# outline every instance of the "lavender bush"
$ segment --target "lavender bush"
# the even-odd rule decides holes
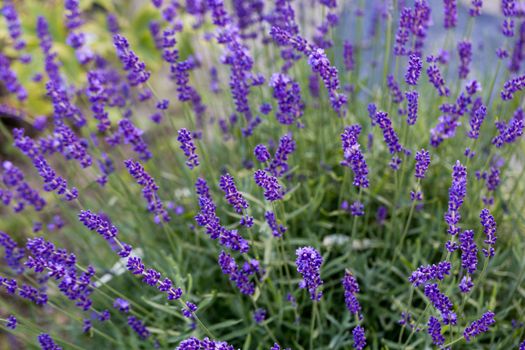
[[[374,0],[370,1],[302,0],[245,0],[27,1],[2,0],[0,66],[0,255],[0,345],[14,349],[359,349],[525,349],[524,171],[525,3],[519,0],[486,1]]]

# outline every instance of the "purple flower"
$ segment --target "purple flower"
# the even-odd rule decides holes
[[[277,101],[279,109],[276,113],[276,117],[280,124],[291,125],[298,122],[298,119],[303,115],[304,107],[304,103],[301,97],[301,90],[299,84],[286,75],[278,73],[274,73],[269,82],[269,86],[273,88],[273,96]]]
[[[481,225],[483,226],[483,230],[486,236],[484,243],[488,245],[488,248],[483,248],[482,250],[485,257],[494,257],[494,246],[497,239],[496,234],[496,230],[497,226],[494,218],[488,209],[484,208],[480,213]]]
[[[511,100],[516,92],[523,90],[525,87],[525,75],[523,75],[509,80],[505,82],[503,89],[500,94],[503,101],[504,100]]]
[[[44,333],[43,333],[38,336],[38,340],[41,348],[43,350],[62,350],[62,348],[55,344],[53,340],[48,334]]]
[[[229,174],[221,176],[219,186],[224,193],[225,193],[225,197],[229,204],[233,206],[235,210],[238,214],[243,214],[244,210],[248,208],[248,202],[244,199],[242,195],[237,189],[234,182],[233,177]],[[248,223],[253,222],[253,218],[247,216],[243,218],[242,222]]]
[[[287,172],[289,167],[287,162],[288,160],[288,156],[296,150],[296,144],[291,135],[292,134],[287,134],[282,136],[279,142],[279,145],[274,155],[274,156],[266,170],[274,176],[278,178],[282,176]]]
[[[450,91],[446,85],[440,71],[435,62],[431,62],[429,66],[426,71],[428,76],[429,82],[432,83],[438,92],[440,96],[449,96],[450,92]],[[427,60],[428,62],[428,57]]]
[[[235,251],[240,251],[244,253],[248,252],[249,248],[248,242],[241,236],[239,234],[237,230],[228,230],[220,225],[220,220],[215,213],[216,207],[209,193],[209,190],[206,183],[203,179],[199,179],[196,184],[196,190],[199,195],[199,202],[200,210],[199,214],[194,217],[198,225],[206,228],[206,232],[213,240],[218,239],[220,244]]]
[[[88,210],[81,210],[78,215],[79,220],[86,227],[91,231],[95,231],[105,238],[104,239],[109,241],[118,236],[118,229],[114,226],[110,220],[106,215],[102,214],[97,215]]]
[[[265,218],[267,223],[271,230],[274,237],[282,237],[283,234],[287,231],[286,227],[280,224],[278,224],[275,215],[272,211],[267,211],[265,214]]]
[[[151,152],[149,151],[148,146],[142,136],[143,131],[137,127],[128,119],[122,119],[119,123],[118,130],[113,136],[106,138],[106,140],[110,146],[114,146],[119,143],[123,140],[125,144],[131,144],[133,147],[133,151],[136,152],[141,160],[145,161],[149,160],[152,156]]]
[[[130,49],[129,43],[125,37],[119,34],[115,34],[113,37],[114,45],[115,46],[117,55],[121,62],[124,70],[128,73],[127,78],[131,86],[136,86],[147,82],[150,76],[150,72],[146,70],[146,66],[144,62],[140,61],[139,57]]]
[[[394,53],[395,55],[400,56],[407,54],[406,44],[408,43],[412,25],[413,21],[412,13],[410,8],[404,7],[401,11],[400,18],[395,40]]]
[[[394,103],[401,103],[404,99],[403,93],[402,93],[398,83],[395,80],[394,76],[390,73],[387,77],[387,86],[390,91],[391,96]]]
[[[66,180],[56,174],[47,161],[41,154],[41,150],[36,145],[34,141],[29,137],[24,135],[24,129],[13,129],[14,141],[14,145],[22,151],[27,156],[32,160],[34,166],[44,181],[44,191],[55,191],[58,195],[62,195],[64,199],[69,201],[78,197],[78,190],[75,188],[68,189]]]
[[[183,316],[190,319],[194,319],[194,313],[197,311],[198,307],[193,303],[188,301],[184,304],[186,304],[186,308],[183,308],[182,311]]]
[[[150,333],[143,322],[134,316],[129,316],[128,319],[128,324],[132,329],[139,337],[139,338],[143,340],[147,339],[150,335]]]
[[[180,147],[183,151],[186,157],[187,157],[186,164],[190,169],[193,169],[199,165],[199,160],[198,156],[195,151],[196,151],[196,147],[193,142],[191,133],[187,129],[183,128],[178,131],[178,135],[177,140],[181,143]]]
[[[456,0],[443,0],[444,6],[444,29],[448,29],[456,27],[457,23],[457,5]]]
[[[488,312],[484,313],[480,319],[472,322],[469,326],[464,329],[463,336],[468,343],[473,338],[479,335],[488,331],[490,326],[494,324],[495,320],[494,318],[495,314],[491,311],[486,311]]]
[[[402,147],[399,143],[399,139],[395,131],[392,126],[392,123],[388,116],[389,115],[385,112],[380,111],[376,113],[375,118],[376,122],[382,130],[385,142],[387,145],[391,154],[394,154],[402,151]]]
[[[345,270],[345,275],[341,282],[343,286],[344,290],[345,303],[347,308],[351,314],[359,314],[361,310],[361,307],[357,299],[356,295],[360,290],[357,281],[351,272]]]
[[[120,30],[117,18],[114,14],[110,13],[108,13],[106,19],[109,32],[113,34],[117,34]]]
[[[415,158],[416,163],[415,168],[415,174],[414,176],[418,179],[423,179],[428,168],[431,160],[430,153],[424,149],[422,149],[416,153]]]
[[[353,344],[354,349],[359,350],[363,350],[366,346],[366,340],[364,328],[359,325],[354,328],[352,332],[353,338],[354,343]]]
[[[472,44],[468,41],[460,41],[457,46],[459,56],[460,60],[459,73],[459,79],[466,79],[468,75],[469,71],[469,65],[472,60]]]
[[[128,301],[120,298],[117,298],[114,300],[113,307],[121,312],[125,313],[129,313],[130,311],[130,305]]]
[[[452,183],[449,189],[449,193],[448,210],[445,215],[445,220],[449,226],[448,233],[454,236],[460,232],[460,228],[457,225],[461,218],[459,211],[465,199],[467,187],[467,172],[465,167],[458,160],[453,168],[452,179]]]
[[[507,123],[503,121],[496,122],[496,126],[499,132],[499,135],[492,139],[492,144],[499,148],[503,146],[505,143],[509,144],[514,142],[523,135],[524,125],[525,127],[524,118],[524,111],[519,107],[515,112],[513,118]]]
[[[350,212],[352,216],[363,216],[364,214],[364,205],[359,201],[354,201],[350,207]]]
[[[317,290],[323,283],[320,274],[320,268],[323,262],[323,258],[318,251],[311,247],[303,247],[297,249],[296,252],[297,259],[296,260],[297,271],[301,274],[303,279],[299,284],[299,288],[306,288],[310,294],[310,298],[314,301],[319,301],[324,293]]]
[[[13,46],[16,50],[20,51],[26,47],[26,42],[21,38],[22,32],[21,23],[16,9],[14,5],[11,1],[4,1],[3,6],[1,10],[2,14],[5,18],[7,23],[7,28],[10,36],[13,41]]]
[[[450,275],[451,263],[447,261],[443,261],[435,265],[434,263],[433,265],[421,266],[415,271],[412,274],[409,279],[410,283],[417,287],[424,284],[429,281],[434,280],[443,280],[446,275]]]
[[[279,183],[277,178],[267,173],[263,170],[256,170],[254,174],[254,179],[256,184],[264,190],[264,197],[269,201],[274,201],[282,199],[283,195],[283,191],[281,186]]]
[[[471,0],[471,7],[469,10],[469,15],[473,17],[479,16],[481,13],[481,9],[483,5],[483,1],[481,0]]]
[[[405,75],[405,80],[407,84],[415,86],[417,83],[420,76],[423,65],[422,60],[418,55],[412,54],[409,57],[409,63],[406,74]]]
[[[455,325],[457,321],[455,320],[457,319],[456,314],[452,311],[453,305],[449,298],[440,291],[437,284],[427,284],[424,289],[424,293],[430,301],[435,308],[441,313],[443,323]]]
[[[428,323],[428,332],[429,334],[432,338],[433,343],[438,346],[443,345],[445,341],[445,337],[442,335],[441,324],[438,319],[432,316],[430,316]]]
[[[346,71],[352,71],[354,68],[355,63],[354,60],[354,49],[352,44],[347,40],[345,40],[343,46],[343,58],[344,64]]]
[[[467,270],[468,274],[472,274],[476,271],[478,262],[477,255],[478,249],[474,240],[474,230],[465,230],[463,233],[459,234],[459,238],[461,253],[462,267]]]
[[[204,338],[202,341],[194,337],[191,337],[182,341],[176,349],[177,350],[206,350],[210,349],[223,350],[235,350],[234,347],[225,342],[218,341],[212,340],[208,338]]]
[[[468,275],[463,276],[459,284],[459,288],[462,293],[469,293],[472,289],[474,285],[472,281],[472,280],[471,276],[467,274]]]
[[[259,162],[263,163],[267,162],[270,158],[271,157],[269,152],[265,145],[261,144],[258,144],[254,149],[254,154],[256,158]]]
[[[0,198],[7,206],[13,200],[15,200],[14,208],[15,212],[20,212],[28,205],[33,206],[36,211],[41,211],[47,203],[40,195],[37,190],[33,189],[25,180],[23,172],[9,161],[4,161],[2,164],[3,172],[1,180],[7,188],[7,190],[0,189]]]
[[[159,188],[152,177],[148,174],[140,163],[130,159],[124,162],[129,173],[137,182],[143,188],[142,193],[147,202],[147,207],[149,211],[155,214],[155,222],[160,223],[161,221],[168,222],[170,219],[168,213],[164,208],[162,202],[159,197],[157,192]]]
[[[253,260],[251,264],[247,262],[245,263],[247,268],[240,269],[235,260],[232,256],[222,251],[219,256],[219,260],[218,261],[221,268],[223,274],[229,275],[231,281],[235,282],[236,285],[242,294],[249,295],[253,295],[255,292],[255,284],[250,281],[250,277],[258,272],[258,261]],[[251,268],[252,265],[256,268]]]
[[[358,137],[361,131],[361,127],[356,124],[345,128],[345,130],[341,136],[342,146],[345,160],[341,162],[341,165],[350,167],[354,173],[354,177],[353,184],[358,187],[368,188],[369,184],[368,177],[368,167],[360,148],[358,141]]]
[[[482,103],[476,110],[471,113],[471,118],[469,122],[471,129],[467,134],[469,138],[476,139],[479,137],[479,131],[482,124],[486,116],[487,112],[486,108]]]
[[[259,308],[254,311],[253,316],[254,321],[258,324],[262,323],[266,318],[266,314],[267,314],[266,310],[262,308]]]
[[[15,316],[11,315],[10,314],[6,320],[6,327],[13,330],[16,329],[17,325],[17,320]]]
[[[502,0],[501,3],[502,12],[505,17],[505,19],[502,25],[502,33],[507,37],[512,37],[514,34],[514,21],[512,17],[516,16],[517,12],[516,5],[516,0]]]
[[[21,85],[17,77],[15,72],[10,68],[11,64],[8,58],[2,54],[0,54],[0,79],[7,90],[11,93],[16,94],[18,100],[22,102],[27,99],[27,92],[25,88]]]

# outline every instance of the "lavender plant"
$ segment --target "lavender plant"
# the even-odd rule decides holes
[[[379,0],[346,2],[333,0],[201,0],[140,0],[129,2],[64,0],[47,2],[2,0],[0,30],[0,347],[18,349],[311,349],[524,349],[525,205],[524,91],[525,87],[525,4],[518,0],[484,1]]]

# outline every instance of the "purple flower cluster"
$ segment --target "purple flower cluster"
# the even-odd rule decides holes
[[[267,169],[266,169],[269,173],[278,178],[282,176],[287,172],[289,168],[288,163],[288,156],[294,152],[296,148],[296,144],[291,134],[284,134],[279,141],[279,145]]]
[[[436,265],[420,266],[417,270],[413,272],[409,279],[410,283],[411,283],[416,287],[425,284],[429,281],[436,280],[443,280],[446,275],[450,275],[451,263],[447,261],[442,261]]]
[[[358,138],[361,131],[361,126],[357,125],[347,126],[341,136],[342,147],[344,155],[344,159],[341,163],[341,165],[350,167],[354,173],[354,177],[353,184],[358,187],[368,188],[369,184],[368,175],[368,167],[360,148],[358,141]]]
[[[256,184],[264,190],[264,197],[269,201],[274,201],[282,199],[284,193],[282,188],[279,183],[277,178],[269,174],[263,170],[256,170],[254,174],[254,179]]]
[[[44,181],[44,190],[49,192],[54,191],[68,201],[75,199],[78,195],[78,190],[75,188],[68,189],[66,180],[56,174],[42,154],[40,149],[30,137],[24,135],[24,129],[13,129],[14,145],[31,160],[34,166]]]
[[[62,350],[61,346],[56,345],[52,338],[48,334],[44,333],[43,333],[38,336],[38,341],[42,350]]]
[[[36,273],[45,272],[49,277],[56,281],[59,291],[70,300],[75,301],[75,305],[84,311],[89,310],[92,304],[91,295],[94,289],[93,284],[91,280],[95,273],[94,267],[89,266],[85,272],[79,273],[76,266],[77,260],[75,255],[66,251],[65,249],[57,249],[54,245],[40,237],[28,239],[26,246],[28,258],[24,265]],[[34,302],[42,304],[47,301],[47,296],[43,294],[38,295],[37,290],[28,286],[21,288],[20,295],[24,292],[25,297],[30,299],[37,298]]]
[[[219,186],[224,193],[225,193],[225,197],[228,202],[235,210],[239,214],[243,214],[244,210],[248,208],[248,202],[244,199],[242,195],[237,189],[233,177],[229,174],[221,176]],[[250,228],[253,224],[253,218],[247,215],[242,218],[241,223]]]
[[[271,230],[274,237],[282,237],[283,235],[287,230],[287,229],[284,225],[280,224],[278,224],[275,215],[273,211],[267,211],[265,214],[265,218],[267,223]]]
[[[157,193],[159,188],[152,177],[148,174],[140,163],[130,159],[124,162],[124,163],[130,174],[137,182],[143,188],[142,193],[147,202],[147,207],[150,212],[154,213],[156,223],[160,223],[162,221],[167,222],[170,220],[169,216],[162,203]]]
[[[505,101],[513,99],[514,94],[524,89],[525,87],[525,75],[522,75],[515,78],[513,78],[505,82],[504,86],[500,94],[503,101],[504,100]]]
[[[220,220],[216,214],[216,207],[209,193],[209,189],[204,179],[198,179],[195,186],[197,194],[199,195],[199,202],[200,210],[199,214],[194,217],[198,225],[205,228],[207,233],[213,240],[218,239],[220,244],[230,249],[244,253],[248,252],[249,248],[248,242],[239,234],[237,230],[229,230],[220,225]]]
[[[116,51],[118,57],[122,64],[124,70],[128,73],[127,78],[131,86],[136,86],[147,82],[150,76],[150,72],[146,70],[146,66],[144,62],[140,61],[139,57],[131,50],[128,40],[123,36],[119,34],[115,34],[113,37],[114,44]]]
[[[423,65],[421,57],[417,55],[413,54],[412,53],[409,57],[409,63],[406,74],[405,75],[405,80],[407,84],[415,86],[417,85],[421,72]]]
[[[460,229],[457,225],[461,218],[459,211],[465,199],[467,187],[467,170],[458,160],[453,168],[452,179],[452,183],[449,189],[449,193],[448,210],[445,214],[444,218],[449,227],[447,232],[453,236],[459,233]]]
[[[324,293],[317,290],[323,283],[320,274],[320,268],[323,262],[323,259],[320,253],[312,247],[303,247],[297,249],[296,252],[297,259],[296,260],[297,271],[301,274],[303,278],[299,284],[299,288],[304,288],[308,290],[310,294],[310,298],[314,301],[319,301]]]
[[[304,107],[304,103],[301,97],[301,90],[299,84],[286,75],[279,73],[274,73],[269,82],[269,86],[273,88],[273,96],[277,101],[279,109],[276,113],[276,117],[280,124],[291,125],[298,122],[298,119],[303,115]]]
[[[459,234],[459,239],[461,254],[461,265],[469,274],[473,274],[477,268],[478,259],[477,257],[478,249],[474,240],[474,230],[465,230],[464,232]]]
[[[177,350],[235,350],[235,348],[225,342],[218,341],[212,340],[208,338],[204,338],[202,341],[194,337],[191,337],[182,341],[176,349]],[[212,1],[218,1],[214,0]]]
[[[364,328],[362,326],[358,325],[353,329],[352,333],[354,342],[353,345],[354,349],[359,350],[363,350],[366,346],[366,340]]]
[[[114,146],[122,142],[125,144],[129,144],[133,146],[133,151],[136,152],[141,160],[145,161],[149,160],[152,156],[152,154],[149,150],[148,146],[142,136],[143,131],[137,127],[128,119],[122,119],[119,123],[117,131],[111,137],[107,137],[106,140],[110,146]]]
[[[439,290],[438,284],[433,284],[429,284],[425,286],[424,291],[425,296],[429,299],[433,306],[441,313],[442,321],[444,324],[448,324],[455,325],[457,321],[457,315],[452,311],[453,305],[450,299],[444,294]]]
[[[234,282],[242,294],[249,295],[253,295],[255,292],[255,286],[254,282],[250,281],[251,277],[256,275],[261,272],[258,261],[253,259],[245,262],[242,268],[239,268],[234,258],[229,254],[222,251],[219,256],[218,262],[223,273],[229,276],[231,281]]]
[[[445,337],[442,334],[441,324],[438,319],[432,316],[430,316],[428,323],[428,332],[429,334],[432,338],[433,344],[437,346],[443,345],[445,341]]]
[[[268,161],[271,157],[271,156],[266,146],[262,144],[258,144],[254,149],[254,154],[256,158],[259,162],[264,163]]]
[[[0,80],[8,91],[16,95],[19,101],[24,102],[27,98],[27,93],[26,89],[22,86],[17,77],[15,72],[11,68],[11,64],[8,58],[4,55],[0,53]]]
[[[378,125],[382,129],[385,142],[387,145],[391,154],[394,154],[402,151],[402,147],[399,142],[399,139],[395,131],[392,126],[392,123],[386,112],[379,111],[375,115],[375,120]]]
[[[430,83],[432,83],[438,92],[440,96],[449,96],[450,92],[449,88],[446,85],[443,77],[437,65],[436,60],[432,57],[426,59],[429,64],[430,63],[426,71]]]
[[[516,5],[516,0],[502,0],[501,5],[502,11],[505,18],[502,24],[502,32],[504,36],[508,37],[512,37],[514,34],[514,22],[513,18],[517,13]]]
[[[407,100],[407,124],[409,125],[413,125],[416,123],[418,115],[418,103],[419,95],[417,91],[408,91],[404,93]]]
[[[178,135],[177,139],[181,145],[180,146],[184,153],[187,158],[186,165],[191,169],[193,169],[199,165],[199,159],[196,153],[196,147],[193,142],[191,133],[187,129],[183,128],[178,131]]]
[[[505,144],[509,144],[514,142],[523,135],[525,126],[525,114],[522,108],[518,108],[511,119],[507,122],[503,121],[497,121],[496,124],[499,134],[493,138],[492,142],[497,148],[501,148]]]
[[[458,42],[457,48],[460,60],[459,71],[459,79],[466,79],[470,70],[469,66],[472,60],[472,44],[467,40]]]
[[[419,150],[421,151],[416,152],[415,159],[416,162],[415,167],[415,174],[414,176],[418,179],[423,179],[430,164],[431,159],[430,154],[429,152],[424,149]]]
[[[1,179],[6,188],[6,189],[0,188],[0,201],[5,205],[9,205],[12,200],[17,201],[13,205],[13,210],[16,212],[20,212],[28,205],[33,206],[36,211],[41,211],[46,204],[46,201],[40,195],[37,190],[33,189],[25,179],[23,172],[9,161],[3,161],[2,166],[3,170]]]
[[[479,136],[479,132],[482,124],[486,116],[487,112],[487,111],[486,107],[482,104],[471,113],[471,117],[469,122],[471,129],[467,132],[468,137],[472,138],[473,139],[477,139]]]
[[[352,44],[347,40],[345,40],[343,46],[343,58],[344,64],[346,71],[351,71],[353,70],[355,65],[354,56],[354,48]]]
[[[13,48],[18,51],[22,50],[26,47],[26,43],[21,37],[22,33],[22,29],[20,20],[16,9],[14,5],[11,0],[4,0],[1,10],[2,15],[5,17],[10,38],[13,40]],[[31,57],[30,56],[26,57],[23,56],[20,58],[23,63],[28,63]]]
[[[484,243],[488,245],[488,248],[483,248],[482,250],[485,257],[493,257],[495,253],[494,248],[497,239],[496,234],[497,225],[495,220],[488,209],[484,208],[480,213],[481,225],[483,226],[483,230],[486,236]]]
[[[150,335],[150,333],[147,329],[145,325],[141,320],[134,316],[129,316],[128,319],[128,324],[133,331],[138,335],[141,340],[143,340],[147,339]]]
[[[403,56],[409,54],[414,54],[420,57],[422,56],[422,49],[427,35],[427,31],[431,21],[431,9],[426,0],[416,0],[413,9],[407,7],[403,7],[400,14],[400,18],[395,40],[394,54],[398,56]],[[405,48],[410,39],[410,35],[413,35],[413,48]]]
[[[17,244],[7,233],[0,231],[0,244],[4,249],[4,260],[7,265],[15,274],[19,275],[23,273],[25,269],[22,261],[25,257],[25,249]]]
[[[404,97],[399,85],[395,80],[394,76],[390,73],[387,77],[387,86],[390,91],[392,102],[400,104],[404,99]]]
[[[318,75],[323,81],[328,92],[332,107],[337,113],[342,113],[342,108],[346,105],[347,101],[346,96],[338,92],[339,87],[338,71],[330,62],[323,49],[311,46],[304,38],[274,26],[271,30],[270,33],[277,44],[282,45],[291,46],[297,51],[307,56],[309,65],[311,66],[312,71]]]
[[[473,338],[479,335],[488,331],[490,326],[494,324],[495,320],[494,318],[495,314],[491,311],[486,311],[488,312],[484,313],[480,319],[472,322],[469,326],[464,329],[463,336],[468,343]]]
[[[447,29],[455,28],[457,24],[457,5],[456,0],[443,0],[444,4],[444,28]]]
[[[343,280],[342,278],[342,283],[344,290],[345,304],[350,313],[355,314],[359,314],[361,310],[361,307],[357,299],[356,295],[360,290],[357,281],[351,272],[346,271]]]

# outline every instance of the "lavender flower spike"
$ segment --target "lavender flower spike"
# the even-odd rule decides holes
[[[428,168],[431,160],[430,153],[424,149],[422,149],[416,153],[415,158],[416,162],[415,169],[415,177],[419,179],[423,179]]]
[[[467,327],[465,329],[463,333],[464,338],[468,342],[474,337],[480,334],[484,333],[488,331],[489,327],[495,323],[495,319],[494,318],[495,314],[491,311],[487,311],[480,319],[473,322]]]
[[[350,167],[354,173],[354,177],[353,184],[358,187],[366,188],[369,186],[368,175],[368,167],[360,148],[358,141],[358,137],[361,131],[361,127],[356,124],[345,128],[345,130],[341,136],[342,146],[345,160],[341,162],[341,165]]]
[[[466,269],[469,274],[473,274],[476,270],[478,261],[477,256],[478,250],[476,244],[474,240],[474,230],[467,230],[459,235],[459,239],[461,252],[462,268]]]
[[[380,111],[376,113],[375,118],[377,123],[382,130],[385,142],[387,145],[391,154],[394,154],[402,151],[402,147],[399,142],[399,139],[395,131],[392,126],[392,123],[388,116],[389,115],[385,112]]]
[[[418,115],[418,103],[419,95],[417,91],[408,91],[404,93],[407,100],[407,124],[409,125],[413,125],[416,123]]]
[[[452,183],[449,189],[449,195],[448,210],[445,216],[445,220],[449,226],[448,233],[454,236],[459,233],[460,229],[457,226],[461,218],[459,211],[466,195],[467,185],[467,170],[458,160],[453,168],[452,179]]]
[[[353,329],[352,333],[354,342],[353,345],[354,349],[359,350],[363,350],[366,346],[366,340],[364,328],[362,326],[358,325]]]
[[[139,57],[130,49],[129,43],[125,37],[119,34],[115,34],[113,38],[115,48],[116,48],[117,55],[121,62],[124,70],[128,73],[127,78],[129,82],[132,86],[136,86],[147,82],[150,76],[150,72],[146,70],[145,62],[140,61]]]
[[[310,294],[310,298],[314,301],[319,301],[324,293],[317,290],[323,283],[320,274],[320,268],[323,262],[323,259],[320,253],[311,247],[304,247],[296,250],[297,259],[296,260],[297,271],[302,275],[303,279],[298,286],[301,288],[306,288]]]
[[[422,60],[418,55],[412,54],[409,57],[409,65],[407,71],[405,75],[405,80],[407,84],[415,86],[418,82],[418,80],[420,76],[422,68],[423,67]]]
[[[267,173],[263,170],[257,170],[254,174],[254,180],[258,186],[264,189],[264,195],[267,201],[275,201],[283,198],[283,191],[276,177],[273,176]]]
[[[441,324],[438,319],[432,316],[430,316],[428,323],[428,331],[429,335],[431,335],[433,343],[433,344],[438,346],[443,345],[445,341],[445,337],[442,335]]]
[[[353,275],[347,270],[343,279],[342,278],[342,283],[344,290],[345,304],[350,313],[357,314],[361,311],[361,307],[357,299],[356,295],[360,290],[357,281]]]
[[[484,208],[480,213],[481,225],[483,226],[483,230],[486,236],[484,243],[490,247],[482,249],[483,253],[486,257],[494,257],[494,246],[496,242],[497,238],[495,234],[496,234],[496,222],[494,218],[488,209]]]
[[[224,193],[225,193],[225,197],[229,204],[234,207],[235,211],[239,214],[243,214],[243,211],[249,207],[248,202],[244,199],[242,195],[237,189],[232,176],[229,174],[221,176],[219,186]],[[253,218],[246,216],[241,220],[241,223],[248,224],[253,223]]]
[[[183,128],[178,131],[178,135],[177,140],[181,143],[180,147],[183,151],[186,157],[187,157],[186,164],[190,169],[193,169],[199,165],[199,160],[198,156],[195,151],[196,151],[196,147],[193,142],[191,133],[187,129]]]

